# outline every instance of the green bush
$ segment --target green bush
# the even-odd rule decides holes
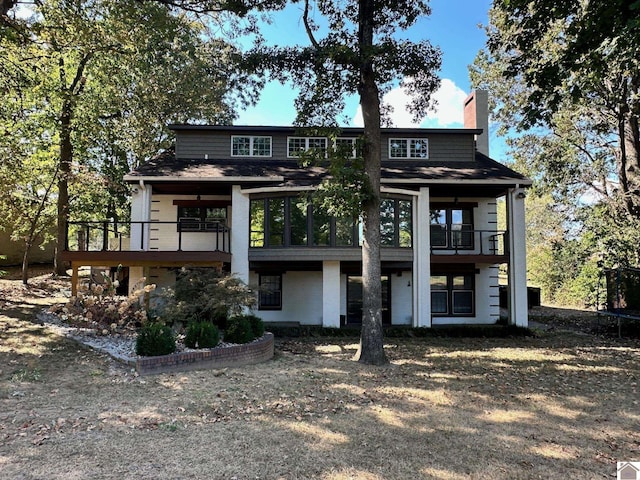
[[[211,317],[211,320],[216,327],[221,330],[224,330],[227,326],[228,317],[226,311],[214,311]]]
[[[219,344],[220,338],[218,327],[212,323],[207,321],[201,322],[194,321],[189,323],[185,335],[185,345],[189,348],[212,348]]]
[[[228,324],[224,334],[224,341],[231,343],[236,343],[240,344],[247,343],[255,339],[251,323],[247,316],[239,316],[233,317],[228,320]]]
[[[263,336],[265,331],[265,328],[263,320],[261,318],[254,315],[249,314],[244,316],[249,320],[253,334],[254,338],[259,338]]]
[[[144,356],[154,356],[170,354],[176,352],[175,334],[171,328],[161,323],[148,323],[139,330],[136,342],[136,354]]]

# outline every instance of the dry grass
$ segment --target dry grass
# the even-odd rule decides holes
[[[387,368],[368,368],[350,361],[356,346],[340,339],[280,342],[273,362],[237,369],[195,372],[139,378],[111,359],[80,347],[29,321],[30,315],[47,300],[30,297],[27,289],[21,301],[6,302],[0,316],[0,477],[11,479],[274,479],[379,480],[429,478],[442,479],[615,478],[616,460],[640,460],[640,412],[638,392],[640,342],[554,332],[535,338],[499,339],[435,338],[389,341],[388,353],[393,365]]]

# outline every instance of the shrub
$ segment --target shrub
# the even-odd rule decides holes
[[[201,322],[197,321],[191,321],[186,330],[184,343],[189,348],[211,348],[216,346],[220,340],[220,334],[217,326],[210,322],[205,321]]]
[[[182,268],[177,276],[174,289],[165,289],[163,295],[164,303],[157,315],[170,325],[180,324],[191,319],[211,322],[221,329],[226,329],[228,315],[238,315],[246,308],[254,305],[256,298],[255,293],[237,277],[221,273],[215,268],[192,268]]]
[[[148,323],[141,328],[136,339],[136,354],[144,356],[150,356],[167,355],[176,351],[175,334],[171,328],[161,323]]]
[[[229,318],[227,328],[224,334],[224,339],[226,342],[242,344],[243,343],[247,343],[251,341],[255,338],[250,320],[245,316],[238,316]]]
[[[145,278],[140,279],[134,287],[132,295],[127,296],[120,296],[115,294],[115,286],[108,277],[104,276],[104,285],[84,285],[75,297],[71,297],[67,304],[56,304],[50,308],[49,312],[59,315],[62,319],[75,326],[95,329],[99,333],[106,334],[116,332],[134,331],[147,321],[147,313],[141,300],[156,288],[153,284],[145,285]]]
[[[255,315],[250,314],[245,316],[249,321],[253,334],[254,338],[258,338],[264,336],[265,328],[263,320]]]
[[[214,325],[218,327],[218,329],[224,330],[227,326],[228,317],[225,311],[218,311],[213,313],[213,315],[211,319]]]

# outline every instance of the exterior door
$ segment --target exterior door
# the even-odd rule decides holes
[[[363,295],[362,276],[347,276],[347,312],[346,321],[347,325],[357,325],[362,323]],[[391,324],[391,302],[390,281],[387,275],[381,276],[382,290],[382,322],[387,325]]]

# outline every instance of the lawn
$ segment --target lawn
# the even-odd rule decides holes
[[[640,373],[640,342],[555,329],[534,337],[493,339],[455,338],[388,339],[387,352],[393,364],[384,368],[365,367],[350,360],[356,348],[352,339],[319,338],[278,341],[274,361],[244,368],[139,377],[110,358],[77,345],[32,322],[34,312],[48,302],[45,288],[15,289],[0,302],[0,477],[10,479],[367,479],[444,479],[615,478],[616,461],[640,459],[640,412],[638,388]]]

